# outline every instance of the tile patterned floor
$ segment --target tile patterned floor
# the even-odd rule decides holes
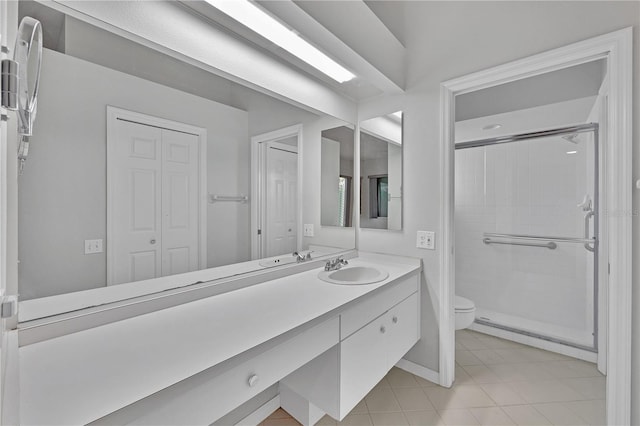
[[[456,381],[452,389],[446,389],[397,368],[392,369],[388,374],[342,422],[337,422],[326,415],[317,425],[371,425],[375,426],[430,425],[605,425],[605,378],[597,370],[593,364],[486,335],[463,329],[456,333]],[[261,426],[286,426],[299,424],[280,408],[263,422]]]

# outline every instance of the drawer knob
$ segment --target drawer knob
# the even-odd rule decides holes
[[[397,316],[393,316],[392,321],[394,324],[398,322],[398,318]]]
[[[254,374],[248,378],[248,385],[251,387],[255,386],[258,383],[259,379],[258,375]]]
[[[386,331],[386,329],[384,325],[380,327],[380,331],[383,335]]]

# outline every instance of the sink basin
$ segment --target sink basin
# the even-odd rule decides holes
[[[334,271],[322,271],[318,274],[318,278],[324,281],[331,283],[343,285],[358,285],[371,284],[385,280],[389,275],[387,271],[369,266],[348,266]]]

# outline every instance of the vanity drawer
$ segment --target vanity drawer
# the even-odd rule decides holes
[[[337,316],[267,351],[224,373],[215,380],[216,393],[215,403],[220,405],[220,417],[251,398],[338,343],[338,326],[339,322]]]
[[[402,279],[396,284],[392,284],[384,288],[379,292],[361,301],[349,308],[341,314],[340,335],[340,340],[343,340],[376,318],[414,293],[419,290],[419,274],[413,274]]]
[[[157,424],[173,425],[194,424],[209,424],[223,416],[329,349],[339,343],[339,318],[334,317],[275,346],[246,360],[227,368],[222,368],[220,373],[201,381],[200,385],[185,392],[181,392],[147,414],[143,418],[137,420],[138,424],[152,425]]]

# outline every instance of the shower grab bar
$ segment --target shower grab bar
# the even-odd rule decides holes
[[[495,241],[488,237],[483,238],[483,243],[488,245],[489,244],[501,244],[510,245],[525,246],[536,247],[547,248],[552,250],[557,248],[557,244],[554,242],[541,243],[529,242],[525,242],[503,241]]]
[[[545,236],[541,236],[521,234],[510,234],[488,233],[485,232],[483,235],[486,238],[505,238],[521,240],[542,241],[585,244],[596,244],[596,238],[579,238],[563,237]]]
[[[209,194],[209,203],[222,202],[237,202],[244,203],[248,202],[249,198],[248,196],[242,194],[237,196],[231,195],[219,195]]]

